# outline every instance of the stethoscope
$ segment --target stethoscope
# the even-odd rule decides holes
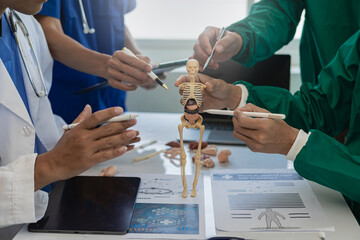
[[[10,10],[9,17],[10,25],[14,34],[16,42],[17,43],[21,58],[23,62],[26,72],[31,83],[33,89],[38,98],[46,97],[48,94],[40,64],[37,56],[33,48],[33,45],[29,36],[29,33],[26,27],[19,16],[14,10]],[[38,90],[30,73],[28,64],[25,60],[25,57],[19,40],[18,33],[18,26],[27,40],[30,47],[30,51],[32,52],[33,58],[36,62],[39,74],[41,80],[42,86],[41,90]]]
[[[90,28],[87,20],[83,5],[82,0],[79,0],[79,2],[81,13],[82,20],[83,26],[83,30],[84,34],[93,34],[95,33],[95,29],[94,28]]]

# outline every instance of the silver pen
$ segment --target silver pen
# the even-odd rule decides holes
[[[105,121],[104,123],[108,123],[115,122],[125,121],[129,120],[134,119],[140,115],[137,114],[131,114],[127,115],[122,115],[111,118]],[[63,125],[62,127],[64,131],[70,130],[77,126],[80,123],[75,123],[71,124]]]
[[[204,65],[203,70],[204,71],[206,69],[210,62],[212,58],[215,51],[215,48],[220,39],[222,38],[226,30],[225,27],[222,27],[219,32],[218,36],[214,45],[211,53]]]

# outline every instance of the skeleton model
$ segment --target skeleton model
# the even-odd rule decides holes
[[[182,123],[178,125],[178,128],[180,136],[181,154],[180,152],[181,168],[181,173],[182,181],[184,189],[181,197],[187,197],[187,186],[185,174],[186,156],[184,149],[183,136],[183,128],[186,127],[187,129],[191,128],[196,129],[200,128],[200,134],[199,143],[197,151],[195,155],[195,164],[196,168],[192,191],[190,196],[195,197],[196,195],[196,187],[198,182],[200,170],[201,148],[201,144],[203,135],[205,128],[202,124],[203,118],[199,114],[199,108],[202,104],[202,91],[205,87],[205,85],[200,83],[196,83],[195,81],[199,68],[199,64],[197,60],[192,59],[187,62],[186,67],[190,78],[190,82],[183,83],[179,86],[182,91],[181,105],[184,105],[184,113],[181,118]]]

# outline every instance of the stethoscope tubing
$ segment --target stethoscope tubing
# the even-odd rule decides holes
[[[14,34],[14,35],[20,54],[22,60],[27,74],[30,81],[32,87],[35,93],[39,98],[46,97],[48,94],[40,64],[36,53],[34,50],[33,45],[30,38],[29,33],[25,25],[22,21],[18,14],[13,10],[10,10],[9,18],[10,24],[11,27]],[[25,59],[24,53],[19,40],[18,31],[18,27],[16,26],[19,26],[23,34],[26,38],[29,45],[36,63],[38,70],[42,86],[42,88],[39,92],[38,90],[33,79],[29,70],[29,67]]]

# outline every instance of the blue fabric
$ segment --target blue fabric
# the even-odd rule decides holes
[[[136,0],[108,0],[104,1],[96,0],[83,0],[84,9],[90,28],[94,27],[96,31],[95,34],[84,34],[83,29],[79,1],[75,0],[50,0],[43,5],[43,10],[38,14],[50,16],[60,19],[65,34],[76,40],[86,47],[99,52],[112,55],[114,51],[122,49],[125,41],[124,30],[124,15],[135,8],[136,4]],[[73,93],[80,90],[106,80],[98,77],[83,73],[69,68],[55,60],[54,69],[53,84],[49,96],[52,106],[54,112],[63,117],[65,121],[69,123],[73,121],[83,109],[86,104],[90,104],[95,112],[96,111],[114,106],[121,106],[125,108],[125,104],[126,92],[109,87],[82,94],[76,95]]]
[[[0,39],[0,57],[4,64],[20,95],[29,113],[29,106],[26,93],[22,72],[20,61],[20,57],[18,53],[18,47],[15,39],[9,24],[4,14],[3,14],[1,18],[2,30],[2,36]]]

